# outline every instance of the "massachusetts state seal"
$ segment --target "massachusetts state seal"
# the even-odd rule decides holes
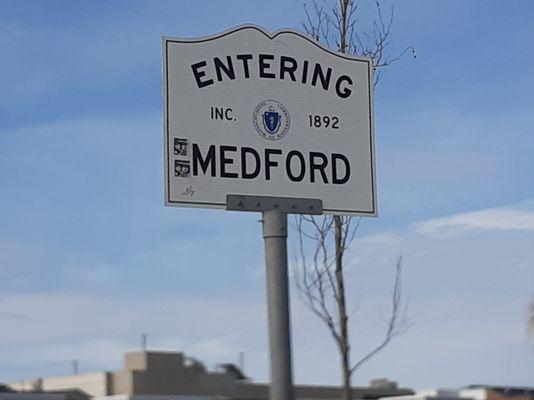
[[[272,100],[264,100],[255,107],[252,117],[254,127],[260,136],[270,140],[276,140],[280,139],[286,135],[290,126],[290,117],[287,109],[279,102]]]

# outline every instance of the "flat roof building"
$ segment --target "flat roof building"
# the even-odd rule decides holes
[[[217,371],[208,371],[200,361],[185,357],[183,353],[175,352],[152,352],[143,351],[125,354],[124,370],[115,372],[99,372],[62,377],[42,378],[9,383],[12,389],[21,391],[28,390],[38,391],[79,390],[98,400],[175,400],[229,399],[250,400],[261,400],[268,399],[268,385],[251,382],[234,364],[222,364]],[[353,398],[373,400],[383,397],[400,396],[413,394],[412,390],[399,388],[394,382],[379,380],[369,387],[353,387]],[[326,399],[333,400],[341,398],[341,388],[332,386],[295,385],[295,395],[297,399]]]

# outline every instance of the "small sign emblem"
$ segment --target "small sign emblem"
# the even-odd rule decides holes
[[[256,106],[253,112],[253,125],[258,134],[263,137],[270,140],[276,140],[280,139],[286,135],[290,126],[290,119],[288,110],[279,102],[272,100],[264,100]]]
[[[178,138],[174,138],[174,153],[175,155],[186,156],[187,154],[187,139]]]
[[[190,174],[191,169],[190,162],[191,161],[183,160],[175,160],[174,164],[175,168],[174,175],[176,177],[188,177]]]

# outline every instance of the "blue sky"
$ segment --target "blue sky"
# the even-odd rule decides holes
[[[237,359],[240,350],[246,353],[246,372],[259,381],[268,379],[262,238],[258,214],[163,208],[161,42],[162,35],[191,37],[212,34],[242,23],[255,23],[272,30],[286,27],[299,29],[304,16],[302,1],[12,1],[0,0],[0,258],[0,381],[69,373],[71,359],[79,359],[81,371],[120,368],[122,352],[137,349],[140,333],[148,332],[150,348],[180,350],[204,360],[209,365]],[[454,387],[475,383],[533,385],[534,348],[525,333],[526,305],[534,292],[534,105],[534,53],[529,43],[534,34],[532,1],[395,1],[395,23],[390,47],[394,53],[413,43],[418,58],[406,57],[384,72],[375,100],[379,218],[365,220],[349,257],[350,299],[362,299],[351,326],[356,354],[372,346],[380,331],[395,258],[402,253],[405,264],[405,291],[409,294],[412,328],[357,374],[355,384],[365,384],[370,378],[387,377],[411,387]],[[333,384],[339,382],[337,355],[327,332],[299,300],[293,287],[294,358],[296,382]],[[373,3],[362,0],[360,20],[366,26]]]

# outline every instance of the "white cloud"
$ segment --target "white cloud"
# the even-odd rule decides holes
[[[355,239],[367,245],[386,246],[392,246],[397,247],[401,244],[402,240],[402,236],[398,234],[388,233],[381,233],[365,236],[360,239]]]
[[[426,234],[444,236],[452,235],[466,231],[477,230],[488,231],[519,230],[534,231],[534,211],[511,207],[505,207],[501,208],[495,208],[479,211],[454,215],[449,217],[433,219],[420,223],[416,225],[416,231],[421,234]]]

